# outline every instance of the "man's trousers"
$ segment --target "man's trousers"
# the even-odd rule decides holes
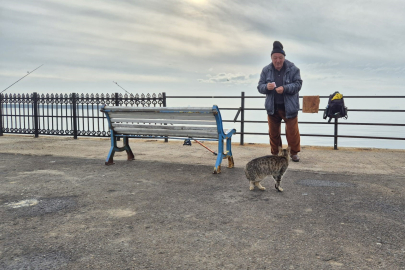
[[[285,110],[278,110],[272,115],[268,115],[269,136],[270,138],[271,152],[273,155],[277,155],[279,151],[278,147],[282,146],[281,133],[281,121],[284,120],[285,124],[287,142],[290,147],[290,155],[296,155],[300,150],[300,135],[298,125],[298,118],[297,116],[293,118],[287,119],[285,115]]]

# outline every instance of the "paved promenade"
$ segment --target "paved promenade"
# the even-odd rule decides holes
[[[103,165],[111,144],[108,139],[97,139],[43,136],[39,138],[5,135],[0,138],[0,269],[405,269],[405,150],[345,149],[334,150],[330,147],[303,147],[299,164],[292,162],[282,182],[283,193],[277,192],[271,179],[263,180],[266,191],[250,191],[243,169],[245,164],[254,157],[270,154],[268,145],[233,145],[235,169],[226,168],[227,160],[223,161],[222,174],[212,175],[216,157],[198,144],[183,146],[181,141],[129,140],[137,160],[127,162],[125,153],[117,153],[113,167]],[[206,143],[208,147],[216,151],[216,143]]]

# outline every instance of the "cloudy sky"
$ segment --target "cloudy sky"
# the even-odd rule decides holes
[[[5,93],[30,93],[34,91],[45,93],[102,93],[123,92],[113,81],[132,93],[165,92],[169,95],[231,95],[243,91],[250,95],[258,95],[256,88],[261,69],[270,62],[270,55],[273,41],[278,40],[283,43],[287,58],[299,67],[304,82],[301,95],[326,95],[338,89],[347,95],[370,94],[403,95],[405,76],[405,0],[340,0],[332,1],[310,0],[305,1],[293,0],[278,1],[268,0],[147,0],[114,1],[110,0],[87,1],[71,0],[20,0],[16,1],[2,1],[0,5],[0,92],[39,65],[45,65],[8,89]]]

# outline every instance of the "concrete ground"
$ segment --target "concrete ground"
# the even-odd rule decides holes
[[[270,178],[263,181],[266,191],[250,191],[242,168],[252,158],[269,154],[269,146],[250,144],[244,146],[232,145],[235,169],[226,168],[227,160],[223,161],[222,174],[212,174],[216,157],[195,142],[192,146],[183,146],[181,141],[129,140],[137,160],[127,162],[125,153],[117,153],[113,167],[103,165],[111,144],[108,139],[97,139],[58,137],[34,137],[6,135],[0,138],[0,269],[405,269],[405,151],[395,150],[341,148],[337,151],[326,147],[303,147],[298,164],[292,162],[282,181],[283,193],[277,192]],[[209,148],[216,150],[216,143],[205,143]]]

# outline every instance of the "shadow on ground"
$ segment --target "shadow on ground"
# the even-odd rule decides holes
[[[168,163],[152,161],[117,161],[114,166],[104,166],[101,160],[61,157],[0,154],[0,160],[3,168],[0,173],[0,247],[0,269],[355,269],[405,269],[405,247],[403,178],[377,175],[356,175],[288,170],[284,178],[283,187],[286,192],[280,193],[273,188],[273,182],[267,179],[263,183],[267,191],[250,191],[242,168],[224,169],[220,175],[211,174],[212,166]]]

